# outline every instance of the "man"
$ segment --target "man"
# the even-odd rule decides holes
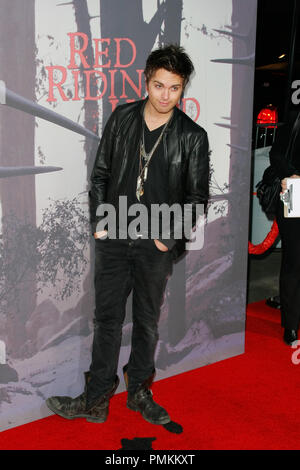
[[[185,223],[182,219],[176,220],[169,231],[163,230],[159,221],[158,236],[151,238],[154,221],[149,217],[150,227],[141,227],[140,236],[128,236],[129,225],[120,223],[123,215],[119,197],[127,197],[128,207],[141,202],[149,211],[155,204],[188,205],[192,210],[192,223],[195,224],[197,206],[206,204],[208,197],[209,160],[207,132],[176,107],[193,70],[192,61],[180,46],[171,45],[153,51],[147,59],[145,72],[147,99],[117,107],[105,127],[97,154],[91,179],[92,183],[90,194],[91,218],[96,247],[95,268],[95,290],[96,294],[95,327],[90,371],[86,375],[86,389],[78,398],[62,397],[52,397],[46,401],[50,409],[61,416],[69,419],[84,417],[89,421],[104,422],[108,414],[109,401],[118,386],[117,370],[126,302],[129,292],[133,292],[132,315],[133,327],[130,359],[123,370],[128,393],[127,408],[140,412],[147,421],[156,424],[166,424],[171,420],[166,410],[154,402],[150,388],[155,372],[154,356],[158,337],[158,321],[167,279],[171,272],[173,260],[185,251],[186,236],[176,239],[176,225]],[[109,204],[117,210],[118,228],[105,224],[104,210]]]
[[[281,325],[284,329],[283,336],[283,340],[287,345],[292,346],[294,342],[298,340],[298,332],[300,320],[300,245],[299,241],[300,223],[300,218],[288,218],[284,216],[284,207],[282,202],[278,199],[276,218],[278,225],[282,248],[282,253],[280,273],[280,295]],[[270,152],[270,161],[275,173],[281,179],[281,188],[283,193],[287,188],[287,177],[292,178],[300,178],[300,113],[296,110],[291,110],[288,115],[286,123],[278,128],[275,140]]]

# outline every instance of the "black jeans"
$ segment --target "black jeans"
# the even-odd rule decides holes
[[[87,389],[87,402],[91,403],[105,393],[110,390],[114,382],[117,371],[122,335],[122,328],[126,311],[126,302],[131,290],[133,295],[132,300],[132,316],[133,326],[131,344],[131,351],[128,368],[129,393],[134,393],[138,386],[153,373],[154,365],[154,356],[158,338],[158,324],[161,306],[168,276],[172,269],[172,256],[169,251],[165,252],[158,250],[153,240],[149,239],[125,240],[97,239],[96,244],[95,269],[95,289],[96,297],[95,326],[90,373],[90,379]]]
[[[284,328],[298,330],[300,317],[300,218],[285,218],[283,215],[283,205],[280,201],[276,217],[282,244],[282,257],[280,275],[280,292],[281,314],[281,324]]]

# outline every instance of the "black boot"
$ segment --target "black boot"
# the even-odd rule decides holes
[[[106,421],[109,409],[109,401],[115,392],[119,384],[119,379],[117,375],[114,384],[110,391],[100,397],[87,407],[86,402],[86,392],[89,373],[85,373],[85,377],[86,383],[85,390],[82,394],[75,398],[73,398],[66,396],[57,396],[51,397],[46,400],[46,403],[49,409],[58,415],[66,419],[86,418],[87,421],[97,423],[102,423]]]
[[[280,309],[281,307],[280,298],[279,294],[278,296],[272,296],[266,299],[266,305],[270,306],[271,308]]]
[[[293,342],[298,340],[298,335],[297,330],[289,329],[284,328],[284,334],[283,338],[285,343],[291,346],[292,346]]]
[[[167,411],[155,402],[152,397],[152,392],[149,387],[152,385],[155,374],[155,371],[151,376],[140,385],[133,394],[128,393],[127,408],[141,413],[144,419],[152,424],[156,424],[161,425],[169,423],[171,421]],[[126,387],[128,390],[128,384],[127,365],[123,369],[123,370]]]

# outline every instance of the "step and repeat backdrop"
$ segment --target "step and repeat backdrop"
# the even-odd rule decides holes
[[[157,380],[243,353],[245,316],[253,86],[257,0],[86,0],[0,0],[0,366],[0,429],[4,430],[49,415],[44,399],[52,395],[79,395],[84,387],[83,372],[89,368],[93,333],[94,293],[93,281],[94,243],[89,223],[88,198],[91,172],[104,125],[117,105],[146,97],[143,71],[146,58],[153,49],[168,43],[178,43],[185,47],[195,66],[195,71],[179,105],[193,120],[205,128],[209,135],[211,167],[209,210],[206,218],[201,220],[194,235],[194,247],[174,265],[173,276],[169,279],[161,312],[159,344],[156,352]],[[123,331],[119,373],[129,357],[132,323],[129,297]],[[118,392],[126,389],[122,380]]]

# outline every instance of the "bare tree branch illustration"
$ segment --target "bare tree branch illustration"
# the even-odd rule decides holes
[[[52,287],[52,295],[59,300],[63,300],[67,298],[73,293],[79,290],[83,274],[86,268],[88,261],[85,255],[89,237],[89,223],[88,218],[82,209],[80,204],[76,198],[72,200],[61,200],[53,201],[49,207],[43,211],[42,222],[38,228],[29,222],[23,221],[11,215],[4,218],[7,237],[0,236],[0,261],[2,268],[0,275],[0,305],[4,311],[18,297],[18,293],[24,289],[24,285],[34,279],[36,280],[36,291],[41,292],[46,287]]]

